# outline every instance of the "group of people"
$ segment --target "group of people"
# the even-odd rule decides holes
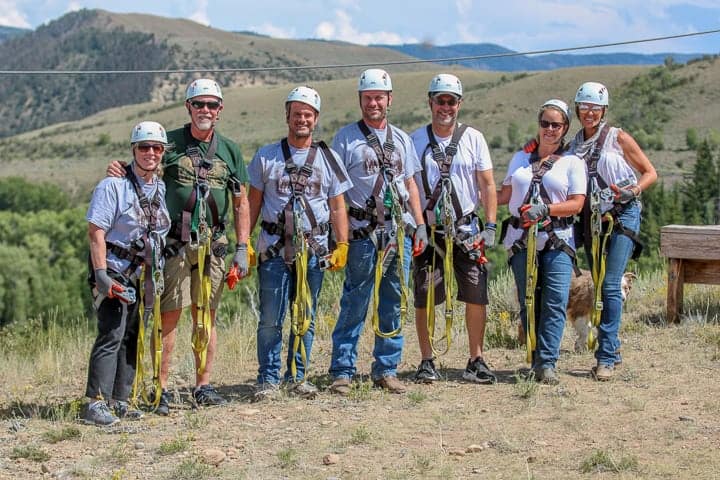
[[[224,101],[219,84],[209,79],[197,79],[187,87],[185,104],[191,123],[168,133],[156,122],[140,122],[131,133],[132,163],[113,162],[94,192],[88,214],[93,290],[100,332],[91,352],[83,420],[103,426],[142,415],[129,401],[137,365],[137,331],[152,317],[161,330],[156,366],[156,386],[151,399],[158,414],[169,414],[168,372],[181,310],[191,306],[196,375],[193,397],[197,405],[218,405],[226,402],[210,383],[217,337],[213,324],[226,276],[246,277],[257,266],[259,301],[257,336],[258,372],[254,400],[273,398],[283,383],[292,394],[311,399],[319,390],[306,379],[313,343],[317,302],[325,270],[346,270],[338,319],[333,331],[329,392],[347,396],[356,372],[358,342],[367,317],[375,333],[371,377],[374,385],[395,394],[407,391],[397,372],[404,344],[402,329],[407,315],[411,269],[417,334],[421,356],[414,380],[427,384],[442,378],[434,363],[439,340],[450,344],[454,291],[464,305],[470,355],[462,379],[477,383],[494,383],[496,379],[483,353],[488,287],[485,249],[495,246],[497,205],[508,203],[511,215],[499,236],[509,253],[526,331],[532,332],[532,370],[537,381],[558,383],[556,368],[577,244],[583,243],[572,217],[579,213],[588,225],[585,244],[602,235],[601,249],[586,247],[590,262],[603,261],[602,312],[598,327],[595,379],[608,381],[620,360],[618,332],[622,306],[619,284],[637,238],[640,219],[639,194],[656,180],[655,169],[629,134],[604,122],[609,101],[606,87],[592,81],[581,86],[575,98],[575,113],[582,127],[568,147],[564,141],[572,116],[566,103],[556,99],[545,102],[538,111],[538,136],[513,157],[500,190],[496,190],[491,157],[483,133],[457,120],[463,101],[463,86],[456,76],[442,73],[432,78],[427,93],[432,122],[408,134],[387,121],[394,94],[390,74],[378,68],[362,72],[357,87],[361,118],[339,129],[330,145],[312,138],[322,109],[319,92],[304,85],[291,90],[285,101],[287,137],[260,148],[246,168],[237,145],[215,130]],[[228,241],[225,234],[230,208],[237,241],[229,274],[225,272]],[[289,310],[291,325],[285,371],[282,375],[282,326]],[[445,303],[445,335],[439,339],[435,331],[435,305]],[[256,250],[248,239],[259,217],[260,227]]]

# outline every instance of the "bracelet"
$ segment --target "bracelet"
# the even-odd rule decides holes
[[[490,229],[496,229],[497,226],[496,223],[490,222],[486,222],[485,224],[485,228]]]

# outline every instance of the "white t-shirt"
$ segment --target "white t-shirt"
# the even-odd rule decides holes
[[[285,170],[285,160],[280,141],[262,147],[257,151],[248,168],[249,177],[251,186],[263,192],[263,200],[261,210],[262,220],[272,223],[278,222],[278,214],[283,211],[291,196],[292,190],[290,179]],[[308,179],[304,194],[315,217],[318,225],[329,222],[330,216],[328,199],[344,193],[352,185],[336,153],[332,152],[338,167],[343,171],[347,181],[342,183],[336,176],[332,167],[324,156],[322,149],[318,148],[312,167],[313,171]],[[279,240],[280,235],[271,235],[262,228],[258,237],[257,252],[263,252]],[[304,165],[310,148],[298,149],[289,145],[293,163],[298,166]],[[315,239],[322,245],[327,247],[327,235],[316,235]],[[304,230],[309,231],[311,226],[306,214],[304,220]]]
[[[547,192],[551,204],[566,201],[569,195],[580,194],[585,194],[587,182],[586,170],[583,161],[574,155],[565,155],[555,161],[554,165],[542,178],[542,184]],[[514,155],[508,167],[508,173],[503,181],[503,185],[511,185],[512,193],[509,203],[509,210],[511,215],[520,217],[519,210],[528,191],[533,176],[529,161],[531,154],[521,150]],[[503,243],[506,249],[510,249],[515,241],[521,239],[524,229],[509,226]],[[553,229],[558,237],[566,242],[571,248],[575,249],[572,226],[564,228]],[[547,240],[547,234],[540,229],[537,238],[537,250],[542,250]]]
[[[380,171],[380,163],[375,152],[369,144],[356,122],[344,126],[338,131],[332,141],[332,149],[339,154],[352,182],[352,187],[346,193],[348,206],[362,209],[366,208],[366,201],[372,194],[377,177]],[[394,146],[390,162],[396,174],[394,179],[397,190],[402,200],[407,201],[409,197],[404,181],[411,178],[421,167],[410,139],[406,133],[390,124]],[[359,220],[349,215],[351,229],[358,229],[368,225],[368,220]],[[369,129],[377,135],[382,148],[387,135],[386,129]],[[381,189],[381,196],[385,193],[384,183]],[[406,215],[406,220],[411,221],[410,216]]]
[[[457,153],[453,158],[450,168],[450,177],[456,194],[464,216],[476,211],[480,203],[480,192],[476,172],[493,169],[492,162],[487,144],[482,133],[472,127],[468,127],[459,141]],[[431,194],[440,178],[440,170],[438,164],[434,161],[425,125],[415,131],[410,135],[425,172]],[[422,177],[423,173],[419,172],[414,176],[420,195],[421,205],[423,212],[428,202]],[[451,141],[451,137],[434,137],[443,152]]]
[[[598,173],[608,186],[612,184],[617,184],[624,181],[628,181],[632,184],[637,184],[637,177],[635,173],[624,157],[624,153],[617,140],[618,135],[622,130],[616,127],[611,127],[606,137],[597,166]],[[613,201],[602,201],[600,210],[604,213],[613,207]],[[570,153],[575,153],[575,145],[573,141],[570,145]],[[590,157],[590,151],[585,159],[587,162]]]

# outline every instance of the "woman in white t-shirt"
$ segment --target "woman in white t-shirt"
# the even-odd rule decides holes
[[[567,103],[553,98],[542,105],[538,114],[539,127],[537,137],[513,156],[498,196],[498,204],[508,204],[512,217],[507,224],[503,243],[510,257],[509,262],[515,278],[523,324],[527,332],[527,318],[525,305],[527,246],[528,229],[539,222],[537,238],[537,287],[535,291],[535,319],[536,345],[532,357],[532,366],[535,380],[549,384],[559,384],[556,368],[566,317],[566,310],[573,268],[575,245],[570,218],[581,210],[585,199],[586,183],[585,167],[578,157],[564,154],[564,137],[570,126],[570,117]],[[531,184],[537,184],[537,197],[531,202]]]
[[[607,242],[607,255],[605,259],[605,274],[602,285],[602,296],[603,308],[598,329],[598,347],[595,353],[597,363],[591,372],[595,380],[606,381],[612,379],[615,365],[621,362],[619,338],[618,334],[622,313],[621,281],[629,260],[638,243],[641,206],[639,199],[640,193],[656,181],[657,175],[654,167],[632,136],[618,128],[607,125],[605,117],[609,102],[609,92],[605,86],[596,82],[585,82],[578,90],[575,97],[575,111],[582,126],[571,143],[570,151],[585,161],[588,170],[589,186],[587,194],[591,196],[593,189],[601,196],[600,210],[602,214],[609,213],[613,218],[613,230]],[[591,265],[593,264],[590,229],[585,228],[585,250]],[[591,221],[589,203],[583,214],[586,226]],[[639,179],[635,172],[640,173]]]

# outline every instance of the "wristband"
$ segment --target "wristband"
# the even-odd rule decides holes
[[[485,228],[490,229],[496,229],[497,226],[496,223],[490,222],[486,222],[485,224]]]

